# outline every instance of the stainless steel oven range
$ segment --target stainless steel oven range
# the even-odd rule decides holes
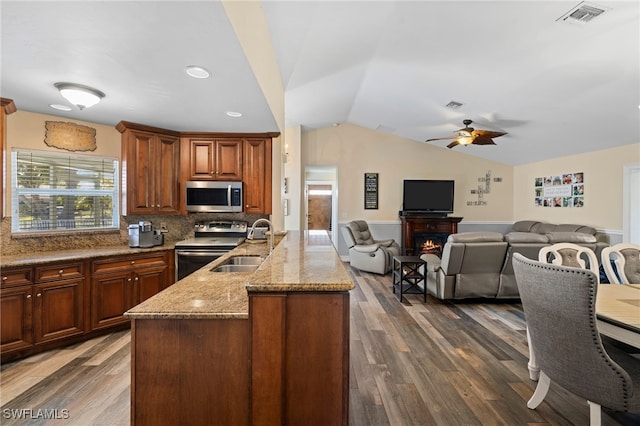
[[[176,280],[180,280],[190,274],[235,248],[244,241],[247,235],[247,222],[241,221],[213,221],[207,222],[196,223],[194,237],[175,243]]]

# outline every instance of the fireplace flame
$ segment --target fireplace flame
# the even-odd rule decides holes
[[[437,243],[432,240],[426,240],[422,245],[421,250],[421,254],[435,254],[439,256],[442,251],[442,245],[441,243]]]

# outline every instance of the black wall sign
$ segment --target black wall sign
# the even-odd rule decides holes
[[[378,173],[365,173],[364,178],[364,209],[378,209]]]

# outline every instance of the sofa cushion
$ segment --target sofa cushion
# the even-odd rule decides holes
[[[501,242],[505,240],[503,234],[496,232],[463,232],[465,233],[451,234],[448,237],[447,242],[458,243],[468,243],[491,242]]]
[[[595,244],[597,240],[595,236],[590,234],[583,233],[577,232],[552,232],[545,234],[551,244],[565,242],[569,243],[582,244]]]
[[[509,243],[548,243],[549,241],[547,236],[542,234],[538,234],[529,232],[510,232],[504,236],[504,240]]]
[[[532,232],[531,230],[534,225],[540,222],[532,220],[522,220],[524,221],[519,221],[515,222],[512,226],[512,231],[515,232]]]
[[[539,233],[540,234],[544,234],[552,232],[555,232],[556,230],[557,225],[555,224],[545,223],[539,222],[532,227],[531,232]]]

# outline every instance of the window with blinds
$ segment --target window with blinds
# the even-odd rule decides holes
[[[118,159],[114,158],[77,154],[61,154],[49,152],[13,149],[12,157],[12,232],[64,231],[119,228],[118,183]]]

